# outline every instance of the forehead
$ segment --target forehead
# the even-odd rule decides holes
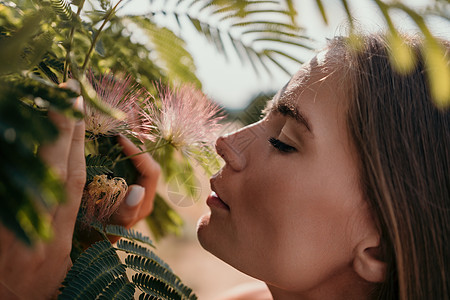
[[[347,113],[350,101],[348,85],[345,78],[345,68],[344,61],[334,54],[324,50],[308,62],[303,65],[300,69],[267,105],[263,115],[267,115],[270,111],[276,111],[281,106],[284,110],[288,109],[293,112],[298,111],[301,116],[306,120],[313,132],[317,132],[318,127],[329,128],[345,127]]]
[[[303,65],[292,77],[289,81],[277,94],[273,99],[277,102],[283,102],[293,104],[300,98],[303,93],[322,90],[330,89],[336,92],[341,89],[344,83],[342,67],[342,62],[339,62],[340,55],[334,51],[325,50],[320,52],[312,59]]]

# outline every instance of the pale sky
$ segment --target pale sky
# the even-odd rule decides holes
[[[213,45],[197,33],[191,24],[184,26],[181,33],[171,18],[161,18],[156,19],[158,23],[172,29],[186,40],[189,49],[194,58],[197,68],[197,75],[203,84],[203,89],[213,100],[226,107],[232,109],[244,108],[252,97],[261,92],[275,91],[282,87],[290,77],[279,70],[273,64],[274,75],[272,78],[263,72],[257,77],[249,63],[243,65],[232,50],[228,61],[221,55],[217,53]],[[299,14],[298,23],[306,29],[305,34],[312,37],[318,42],[312,45],[317,48],[324,47],[326,38],[330,38],[337,34],[345,34],[344,30],[346,18],[339,0],[323,0],[325,8],[328,13],[329,25],[324,24],[317,8],[315,0],[297,0],[295,3]],[[363,28],[377,31],[384,28],[384,22],[378,13],[373,0],[349,0],[351,10]],[[148,5],[158,5],[159,0],[149,4],[148,0],[133,0],[126,6],[126,11],[140,13],[145,12]],[[430,24],[436,34],[450,38],[449,22],[432,20]],[[396,25],[405,30],[415,30],[408,17],[403,14],[398,14],[395,19]],[[412,6],[421,6],[431,2],[428,0],[408,0],[403,2]],[[306,61],[314,56],[314,51],[301,51],[297,57]],[[292,63],[289,67],[293,73],[299,67]]]

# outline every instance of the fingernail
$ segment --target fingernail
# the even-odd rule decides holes
[[[126,198],[126,204],[131,207],[138,205],[142,200],[144,196],[145,190],[145,188],[139,185],[132,185],[129,187],[129,191],[128,194]]]
[[[82,96],[78,96],[80,97],[77,97],[73,105],[74,108],[82,113],[84,113],[84,100]]]

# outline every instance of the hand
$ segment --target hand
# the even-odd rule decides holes
[[[117,210],[110,219],[110,223],[123,226],[127,228],[131,227],[139,221],[147,216],[152,212],[158,179],[161,171],[159,164],[147,153],[142,153],[142,154],[134,156],[131,159],[140,175],[137,184],[129,186],[128,194]],[[123,147],[123,151],[126,156],[131,156],[136,154],[142,152],[139,148],[135,146],[132,142],[122,135],[119,135],[118,140],[119,144]]]
[[[161,171],[159,164],[147,153],[141,153],[142,151],[128,139],[122,135],[118,135],[118,143],[122,146],[122,150],[125,156],[134,156],[130,158],[139,173],[137,184],[129,185],[127,194],[120,204],[118,208],[106,222],[108,224],[120,225],[128,229],[147,216],[152,212],[158,179]],[[102,236],[95,230],[91,228],[87,228],[80,226],[77,230],[77,235],[82,249],[86,249],[92,244],[102,239]],[[121,238],[118,236],[108,235],[110,242],[114,243]]]
[[[31,248],[25,245],[11,232],[0,224],[0,299],[49,299],[56,296],[59,286],[71,265],[70,253],[72,245],[72,238],[77,214],[80,204],[86,177],[85,171],[84,140],[85,133],[84,122],[66,117],[53,111],[49,111],[49,117],[59,129],[59,138],[52,144],[41,147],[39,154],[44,161],[55,170],[65,184],[67,197],[66,202],[55,207],[50,213],[54,236],[50,242],[37,241]],[[60,86],[75,89],[78,85],[75,81],[71,80]],[[75,102],[76,109],[82,107],[82,97],[78,97]]]

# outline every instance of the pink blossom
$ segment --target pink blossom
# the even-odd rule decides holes
[[[180,150],[186,155],[190,155],[197,150],[201,152],[213,144],[217,136],[217,133],[221,126],[218,122],[224,117],[220,115],[221,111],[219,107],[208,99],[203,93],[192,85],[182,85],[172,90],[159,84],[157,88],[161,102],[159,107],[154,99],[145,101],[144,106],[145,110],[141,111],[141,131],[140,136],[153,141],[156,140],[165,142]]]
[[[89,73],[88,77],[98,94],[99,98],[107,103],[111,106],[124,112],[126,115],[126,120],[119,120],[112,117],[99,111],[88,104],[85,104],[85,115],[86,131],[94,136],[101,135],[113,135],[122,132],[126,132],[131,128],[138,126],[139,108],[137,100],[142,97],[149,97],[148,93],[143,88],[132,85],[133,79],[129,76],[124,79],[115,78],[111,72],[103,75],[97,80],[93,74]]]
[[[111,179],[107,179],[107,175],[96,175],[93,179],[85,188],[83,193],[82,206],[84,210],[84,216],[86,223],[90,224],[94,221],[105,222],[117,209],[127,193],[128,187],[127,183],[123,178],[117,177]]]

